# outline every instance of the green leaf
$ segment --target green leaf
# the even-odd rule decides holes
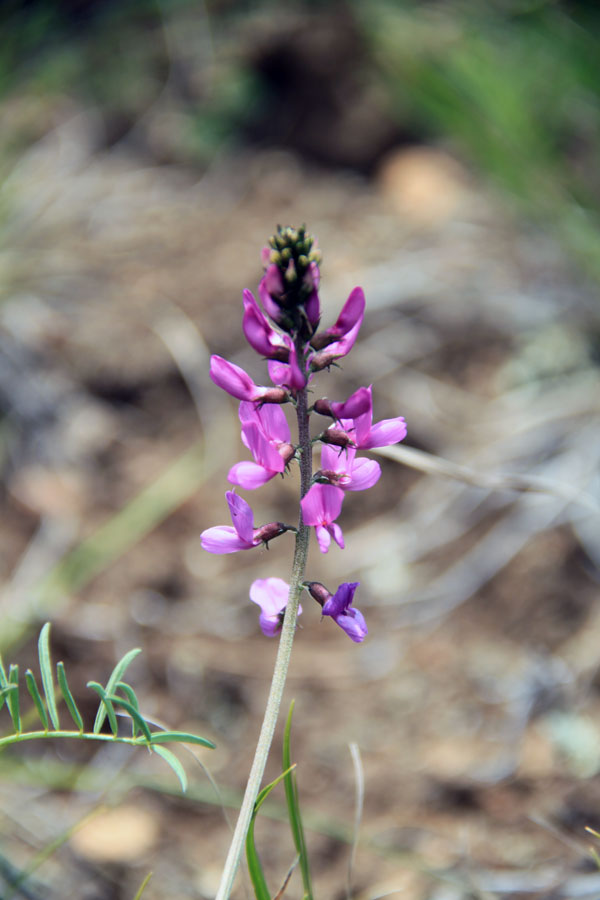
[[[123,657],[115,666],[107,683],[105,691],[107,695],[113,694],[118,683],[122,680],[122,676],[127,668],[133,660],[142,650],[137,648],[129,651]],[[97,713],[93,729],[93,733],[98,733],[101,729],[108,711],[107,707],[101,703]]]
[[[176,774],[179,780],[183,792],[185,793],[187,789],[187,777],[184,769],[181,763],[174,753],[166,748],[161,746],[152,746],[153,751],[163,758]]]
[[[257,814],[261,806],[266,798],[278,783],[285,778],[288,772],[284,772],[262,790],[255,801],[254,808],[246,837],[246,855],[249,873],[254,889],[256,900],[271,900],[270,893],[267,886],[262,868],[255,845],[254,836],[254,826]]]
[[[41,630],[38,643],[39,662],[43,687],[50,719],[55,730],[59,729],[60,725],[58,716],[54,686],[49,644],[50,623],[46,623]]]
[[[187,743],[199,745],[214,749],[216,746],[214,742],[196,735],[190,733],[177,731],[160,731],[158,732],[153,732],[151,738],[152,744],[174,742]]]
[[[118,731],[117,721],[113,706],[106,691],[103,686],[96,682],[91,681],[87,683],[87,687],[95,691],[101,697],[101,707],[104,711],[104,715],[100,723],[100,727],[97,728],[95,723],[93,733],[98,734],[105,718],[108,714],[109,723],[112,733],[116,738]],[[98,721],[98,714],[96,718],[96,724]]]
[[[122,707],[129,714],[133,721],[135,726],[142,732],[146,740],[150,742],[152,736],[148,724],[135,706],[128,701],[113,694],[107,698],[112,703]],[[135,737],[135,732],[133,736]]]
[[[1,655],[0,656],[0,710],[1,710],[6,698],[8,681],[6,675]]]
[[[18,687],[19,669],[18,665],[11,664],[9,669],[8,678],[8,683],[13,687],[6,696],[6,700],[15,731],[18,735],[21,731],[21,726],[20,707]]]
[[[46,710],[39,691],[33,672],[29,668],[25,674],[26,681],[29,692],[33,700],[45,731],[47,731],[49,727],[49,722]]]
[[[295,701],[292,699],[285,727],[283,745],[283,769],[288,771],[284,779],[284,783],[288,816],[295,846],[298,854],[303,883],[305,900],[313,900],[310,869],[304,833],[299,804],[297,785],[295,774],[291,769],[291,727]]]
[[[80,732],[84,731],[84,725],[82,717],[78,709],[68,684],[63,662],[62,661],[57,664],[57,678],[63,698],[72,717]]]
[[[115,690],[121,690],[125,695],[128,701],[138,714],[139,712],[139,702],[132,686],[124,682],[119,681],[116,686]],[[132,737],[135,738],[139,729],[136,725],[135,719],[132,716]]]

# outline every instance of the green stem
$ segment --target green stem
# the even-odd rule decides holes
[[[310,528],[303,523],[300,510],[289,593],[269,695],[254,758],[237,822],[225,864],[219,888],[215,900],[227,900],[230,896],[264,771],[280,709],[296,628],[297,616],[309,546]],[[306,388],[298,394],[296,408],[300,454],[301,498],[309,490],[312,474],[312,448],[310,439],[307,394]],[[296,346],[299,361],[304,359],[304,347],[298,339]]]
[[[148,742],[145,738],[137,737],[138,738],[116,737],[111,734],[103,733],[89,733],[77,731],[70,731],[58,730],[54,731],[46,730],[41,731],[18,733],[13,734],[0,738],[0,750],[6,746],[27,741],[42,739],[69,738],[83,740],[91,740],[106,741],[114,743],[124,743],[136,746],[147,746]]]

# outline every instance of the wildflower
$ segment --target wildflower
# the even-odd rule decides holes
[[[342,530],[334,521],[340,514],[344,496],[344,492],[338,487],[330,485],[314,484],[301,500],[302,517],[305,524],[314,526],[319,547],[323,554],[328,551],[332,536],[341,549],[345,547]]]
[[[350,447],[340,450],[324,443],[321,453],[321,471],[315,475],[315,479],[322,483],[325,478],[328,483],[339,487],[345,490],[358,491],[370,488],[379,480],[382,470],[376,461],[365,458],[356,458],[356,450]]]
[[[355,642],[362,642],[368,633],[368,631],[364,617],[359,610],[351,607],[354,595],[359,583],[342,583],[338,588],[335,594],[331,595],[323,585],[317,582],[305,582],[304,585],[322,607],[322,615],[331,617],[346,633]]]
[[[271,360],[268,363],[269,376],[275,385],[285,386],[294,394],[305,387],[307,383],[307,378],[300,368],[297,357],[296,348],[292,346],[289,353],[288,363]]]
[[[364,318],[365,302],[364,292],[361,287],[356,287],[350,294],[340,313],[336,322],[332,327],[315,335],[311,340],[311,345],[315,350],[320,351],[334,343],[340,343],[342,339],[347,338],[352,335],[351,343],[344,352],[337,355],[344,355],[349,351],[355,340]]]
[[[294,454],[294,448],[290,443],[290,430],[285,416],[280,406],[266,405],[259,409],[254,403],[241,402],[239,414],[242,425],[242,441],[252,453],[255,461],[243,461],[235,464],[228,473],[228,480],[232,483],[251,490],[260,487],[276,475],[283,472],[287,464]]]
[[[266,636],[275,636],[281,629],[284,611],[289,597],[289,586],[283,579],[276,577],[255,580],[250,587],[250,599],[261,608],[259,622],[261,629]],[[298,606],[298,616],[302,611],[302,607]]]
[[[237,399],[249,401],[259,401],[263,403],[283,403],[289,399],[288,394],[282,387],[273,388],[257,386],[243,369],[217,355],[212,355],[210,365],[210,377],[215,384]]]
[[[345,401],[341,402],[331,402],[326,398],[322,398],[316,401],[313,408],[318,414],[331,416],[337,420],[344,418],[355,418],[367,412],[372,405],[371,395],[368,388],[361,387]]]
[[[289,357],[291,342],[289,337],[280,334],[272,328],[259,306],[251,291],[244,289],[243,296],[244,312],[242,326],[245,337],[252,348],[268,359],[275,359],[286,363]]]
[[[342,429],[349,435],[353,444],[358,448],[366,449],[387,446],[403,440],[407,432],[404,417],[398,417],[381,421],[372,425],[372,387],[370,386],[367,390],[369,402],[367,410],[360,415],[351,419],[341,419]]]
[[[255,530],[253,512],[247,502],[232,491],[227,491],[226,497],[229,508],[233,526],[214,526],[202,532],[201,537],[202,548],[214,554],[226,554],[253,548],[263,543],[267,544],[269,540],[291,529],[281,522],[272,522]]]

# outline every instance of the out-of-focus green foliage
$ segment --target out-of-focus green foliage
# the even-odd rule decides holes
[[[448,3],[370,3],[368,16],[358,4],[357,13],[369,38],[373,62],[380,70],[397,116],[409,127],[421,127],[431,138],[447,142],[519,200],[523,207],[551,227],[598,278],[598,230],[600,223],[600,182],[597,165],[600,142],[600,34],[597,21],[576,21],[563,7],[553,3],[522,4],[462,2]]]

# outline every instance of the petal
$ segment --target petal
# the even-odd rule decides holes
[[[384,420],[373,425],[367,438],[364,442],[357,440],[357,445],[364,448],[374,448],[386,446],[397,443],[405,438],[407,431],[405,421],[403,417],[398,417],[391,419]]]
[[[210,377],[214,383],[231,395],[241,400],[253,400],[260,399],[266,389],[257,386],[243,369],[219,356],[213,355],[210,362]]]
[[[254,526],[253,513],[251,508],[247,502],[233,491],[226,491],[226,497],[234,527],[241,539],[253,546],[253,536]]]
[[[278,451],[277,447],[272,444],[254,422],[249,422],[243,426],[242,430],[247,440],[247,445],[251,451],[257,463],[261,466],[272,472],[277,473],[283,472],[285,468],[285,463]]]
[[[216,526],[203,531],[201,535],[201,546],[207,551],[214,554],[226,554],[236,552],[240,550],[251,549],[254,545],[242,539],[234,528],[230,526]]]
[[[272,616],[277,614],[283,610],[287,604],[289,596],[289,586],[283,579],[276,577],[270,577],[265,579],[258,579],[253,582],[250,588],[250,599],[260,607],[264,614]]]
[[[364,617],[360,611],[356,609],[350,609],[346,614],[342,614],[334,620],[343,629],[354,642],[362,642],[368,633],[368,629]]]
[[[332,485],[314,484],[301,501],[302,514],[304,523],[308,525],[325,525],[330,523],[340,514],[344,495],[343,490]]]
[[[233,484],[248,490],[253,490],[263,485],[273,478],[278,473],[267,469],[257,463],[249,461],[243,461],[234,465],[230,470],[227,477],[228,481]]]
[[[277,443],[290,443],[291,439],[290,429],[285,414],[280,406],[269,404],[263,406],[257,413],[258,422],[264,434],[268,439]]]
[[[345,548],[345,543],[342,530],[340,526],[336,523],[332,523],[332,524],[328,526],[330,532],[333,538],[340,548],[343,549]]]
[[[323,443],[321,453],[321,469],[328,470],[341,474],[350,474],[354,457],[356,451],[352,447],[342,451],[338,446]]]
[[[318,325],[320,318],[320,305],[319,296],[316,289],[311,292],[311,293],[305,303],[305,307],[306,315],[310,324],[314,328]]]
[[[346,485],[346,489],[352,491],[358,491],[367,489],[373,486],[379,479],[381,475],[381,469],[379,465],[376,461],[364,458],[355,459],[351,472],[351,478],[350,483]]]
[[[334,326],[327,330],[327,334],[340,335],[345,335],[358,325],[359,329],[363,319],[365,307],[365,298],[363,289],[360,287],[356,287],[352,291],[342,309]]]
[[[322,614],[336,618],[335,617],[347,611],[353,600],[356,590],[360,583],[342,583],[338,588],[335,594],[326,601],[322,609]]]
[[[344,497],[344,491],[337,487],[329,485],[314,485],[321,488],[322,500],[324,515],[324,520],[328,523],[333,522],[340,514]]]
[[[330,547],[331,537],[328,530],[324,526],[320,526],[316,526],[315,531],[319,548],[322,553],[326,553]]]
[[[331,410],[336,419],[340,419],[345,418],[354,419],[372,409],[372,399],[371,388],[361,387],[344,402],[331,402]]]

